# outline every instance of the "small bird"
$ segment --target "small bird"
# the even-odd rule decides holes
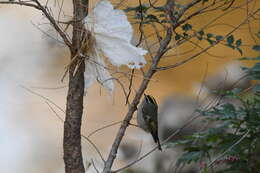
[[[158,106],[155,99],[152,96],[144,94],[144,98],[137,111],[137,123],[140,128],[147,132],[150,132],[152,136],[155,143],[158,143],[158,149],[162,151],[162,150],[158,135]]]

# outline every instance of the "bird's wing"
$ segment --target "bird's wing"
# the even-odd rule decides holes
[[[144,120],[146,124],[146,126],[147,126],[150,133],[151,133],[154,140],[156,142],[158,141],[157,128],[157,123],[150,117],[152,116],[146,115],[144,113]]]

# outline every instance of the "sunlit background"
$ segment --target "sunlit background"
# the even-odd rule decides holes
[[[64,172],[62,145],[63,126],[62,122],[57,115],[64,119],[64,115],[67,86],[67,80],[60,82],[65,71],[65,67],[69,62],[69,52],[64,45],[51,38],[57,36],[42,14],[34,9],[26,7],[10,5],[0,5],[0,130],[0,171],[7,173],[57,173]],[[199,93],[203,94],[200,90],[200,83],[215,75],[214,80],[221,76],[223,80],[227,74],[235,78],[229,79],[234,81],[239,78],[239,70],[240,62],[231,62],[242,56],[238,52],[223,46],[218,46],[183,66],[156,74],[146,91],[155,97],[159,104],[164,102],[167,97],[174,95],[182,100],[192,100],[197,98]],[[111,95],[97,84],[88,90],[85,99],[85,108],[82,133],[87,136],[100,127],[121,121],[127,109],[122,89],[117,85],[115,92]],[[241,18],[245,18],[246,10],[240,9],[221,18],[208,30],[219,34],[223,34],[241,22]],[[106,158],[113,139],[118,129],[118,124],[96,133],[90,137]],[[251,35],[259,31],[259,21],[250,25],[245,25],[233,35],[243,40],[243,51],[246,56],[254,56],[250,46],[256,44]],[[181,56],[182,52],[190,50],[193,46],[188,44],[170,52],[178,56],[170,56],[162,60],[162,64],[169,64],[190,56],[192,52]],[[87,141],[83,140],[83,154],[89,159],[100,160],[94,149]],[[124,141],[141,138],[145,133],[131,126]],[[196,25],[203,25],[209,18],[214,17],[216,13],[199,16],[201,17],[191,22]],[[65,1],[63,10],[68,16],[60,15],[65,19],[70,18],[71,4]],[[137,73],[135,80],[134,88],[137,89],[141,78],[141,73]],[[62,1],[56,1],[52,4],[54,13],[57,13],[57,3]],[[136,1],[126,2],[122,5],[135,5]],[[256,8],[258,4],[253,3],[248,8]],[[128,89],[128,82],[123,83]]]

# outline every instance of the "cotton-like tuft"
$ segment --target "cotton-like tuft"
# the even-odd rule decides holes
[[[138,69],[144,66],[146,63],[144,56],[147,52],[147,51],[141,48],[138,48],[131,44],[131,40],[133,35],[133,31],[132,27],[127,18],[124,12],[121,10],[114,9],[110,2],[106,0],[101,0],[94,8],[92,14],[86,17],[85,22],[85,26],[93,35],[95,37],[97,49],[103,52],[106,57],[108,57],[111,63],[116,66],[126,65],[130,68],[136,68]]]
[[[126,65],[131,69],[135,68],[138,69],[143,67],[146,63],[144,56],[147,52],[147,51],[141,48],[136,47],[130,43],[133,35],[133,31],[132,27],[127,18],[124,12],[121,10],[114,9],[112,5],[109,1],[105,0],[100,0],[96,5],[91,13],[84,20],[85,24],[85,28],[89,31],[93,40],[91,43],[91,49],[87,53],[89,57],[85,61],[86,66],[85,75],[85,87],[89,88],[96,79],[100,84],[111,92],[114,90],[114,85],[112,77],[107,69],[104,59],[103,55],[108,58],[111,63],[116,66]]]

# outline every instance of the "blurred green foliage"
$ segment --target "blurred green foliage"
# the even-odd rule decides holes
[[[257,83],[253,87],[246,91],[236,88],[224,91],[217,91],[219,95],[224,98],[230,98],[235,99],[240,102],[240,104],[228,103],[224,103],[211,108],[212,109],[206,111],[202,110],[197,111],[205,118],[205,122],[212,122],[216,124],[214,128],[210,128],[193,134],[173,143],[168,143],[167,147],[170,148],[178,146],[182,146],[184,151],[182,155],[177,162],[177,167],[182,167],[188,164],[193,163],[199,165],[201,172],[208,173],[206,172],[227,173],[253,173],[260,172],[260,87],[259,83],[260,79],[260,63],[257,61],[253,67],[242,67],[242,69],[246,71],[248,76]],[[255,57],[246,57],[240,59],[242,60],[250,60],[254,61],[259,60],[259,56]],[[259,45],[254,45],[252,49],[259,52]],[[227,39],[230,44],[234,42],[233,37],[228,37]],[[234,44],[240,45],[242,41],[238,41]]]
[[[246,91],[236,88],[228,90],[216,91],[223,98],[229,98],[236,99],[241,104],[229,103],[224,103],[216,106],[209,110],[197,110],[205,119],[205,123],[212,123],[217,124],[212,128],[198,132],[184,138],[178,141],[167,143],[166,148],[173,148],[177,146],[182,146],[184,151],[182,155],[176,163],[177,167],[183,167],[188,164],[195,163],[200,167],[201,172],[234,173],[253,173],[260,172],[260,87],[259,83],[260,79],[260,62],[259,64],[260,56],[255,57],[244,57],[239,60],[248,60],[257,62],[253,67],[242,67],[247,73],[247,77],[249,76],[256,83],[253,87]],[[190,23],[184,22],[179,25],[174,31],[174,37],[176,41],[180,41],[193,38],[199,41],[206,41],[211,47],[218,43],[238,51],[242,56],[243,54],[241,47],[243,44],[242,40],[231,34],[225,35],[220,35],[208,32],[202,28],[198,29]],[[124,11],[132,14],[136,24],[145,25],[155,23],[163,26],[172,23],[165,14],[165,10],[163,6],[154,7],[150,4],[140,4],[134,7],[129,7]],[[175,12],[173,15],[177,19],[182,10],[185,6],[179,4],[175,4]],[[260,52],[260,45],[253,45],[252,50]],[[123,171],[125,173],[133,173],[131,169]],[[201,0],[202,4],[208,3],[208,0]],[[260,39],[260,31],[256,34]]]

